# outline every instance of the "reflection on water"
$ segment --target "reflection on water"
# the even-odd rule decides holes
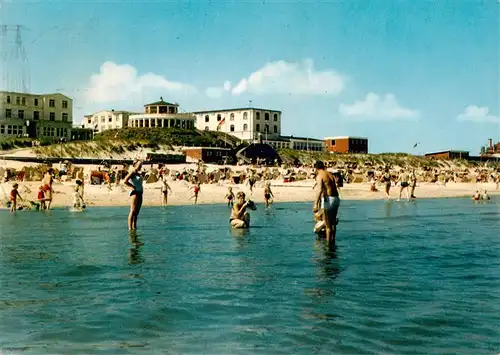
[[[126,233],[127,208],[92,208],[78,215],[54,209],[51,214],[39,213],[0,214],[0,291],[0,354],[7,349],[23,349],[22,354],[205,354],[313,354],[415,354],[470,353],[491,353],[498,348],[500,264],[500,240],[491,232],[497,229],[500,218],[498,200],[488,204],[473,204],[468,200],[419,200],[418,209],[416,203],[375,201],[371,202],[343,201],[337,235],[337,250],[333,251],[314,235],[310,204],[278,204],[267,210],[260,208],[252,213],[252,229],[231,229],[228,224],[227,205],[148,208],[141,211],[140,233]]]

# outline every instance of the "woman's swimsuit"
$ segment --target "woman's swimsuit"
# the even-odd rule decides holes
[[[129,182],[134,186],[134,190],[130,192],[130,196],[137,195],[142,195],[143,193],[143,184],[142,177],[138,174],[134,174],[134,175],[130,177]]]

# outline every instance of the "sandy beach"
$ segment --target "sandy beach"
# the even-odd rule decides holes
[[[445,186],[429,183],[419,183],[416,189],[416,198],[446,198],[472,196],[475,191],[486,189],[491,196],[500,194],[500,190],[495,190],[495,183],[449,183]],[[88,206],[125,206],[129,204],[129,189],[122,184],[118,186],[113,185],[111,190],[105,185],[91,185],[86,183],[84,193],[84,197]],[[264,187],[262,182],[258,182],[251,195],[247,184],[232,184],[225,181],[217,184],[202,184],[197,203],[207,204],[225,203],[224,197],[229,186],[233,187],[233,192],[243,191],[253,200],[258,203],[262,203]],[[312,188],[315,180],[305,180],[297,182],[287,183],[276,181],[271,181],[275,202],[313,202],[315,192]],[[353,183],[344,185],[340,190],[341,200],[370,200],[385,199],[382,185],[377,186],[379,192],[371,192],[369,183]],[[172,190],[169,194],[168,205],[182,205],[195,203],[190,198],[193,193],[189,189],[192,185],[184,181],[168,181]],[[71,206],[72,194],[74,184],[70,182],[55,182],[53,186],[54,192],[53,207]],[[144,184],[144,206],[160,206],[162,201],[161,184],[157,183]],[[40,182],[22,182],[19,188],[22,198],[35,201]],[[1,199],[3,205],[5,202],[4,190],[7,194],[12,186],[12,182],[2,183]],[[399,194],[399,186],[391,188],[391,199],[397,199]]]

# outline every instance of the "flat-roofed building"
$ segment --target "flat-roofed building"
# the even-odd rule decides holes
[[[457,159],[469,159],[469,152],[467,151],[455,150],[445,150],[447,151],[443,151],[430,153],[425,154],[425,157],[429,158],[438,159],[450,160]]]
[[[233,135],[243,141],[252,142],[258,140],[260,136],[264,139],[271,139],[279,137],[281,133],[281,111],[259,108],[253,108],[248,107],[242,108],[223,109],[202,111],[192,112],[196,117],[196,128],[200,130],[213,131],[218,131]]]
[[[72,99],[60,93],[44,94],[33,94],[4,91],[0,91],[0,137],[24,137],[37,138],[60,139],[62,138],[69,139],[71,133],[73,113],[72,112]]]
[[[325,147],[328,152],[337,153],[345,153],[364,154],[368,154],[368,138],[364,137],[346,136],[339,136],[335,137],[326,137],[323,139]]]
[[[145,112],[140,114],[131,114],[128,119],[128,127],[140,127],[153,128],[157,127],[162,128],[172,128],[195,129],[195,122],[196,118],[194,114],[188,113],[179,113],[178,110],[179,105],[174,103],[165,102],[161,96],[160,101],[159,101],[144,105]]]
[[[88,115],[84,116],[83,124],[84,128],[92,129],[94,132],[98,133],[102,132],[106,130],[115,129],[120,129],[128,126],[128,120],[130,115],[134,113],[126,111],[117,111],[113,110],[104,110]]]
[[[325,146],[323,140],[311,138],[302,137],[286,136],[280,136],[280,137],[272,139],[263,140],[263,142],[272,146],[277,149],[284,149],[282,148],[291,149],[305,151],[323,151]]]

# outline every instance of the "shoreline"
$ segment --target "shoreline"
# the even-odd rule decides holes
[[[500,189],[496,190],[496,183],[450,183],[444,186],[433,183],[419,183],[415,191],[416,199],[455,198],[471,198],[476,190],[482,191],[486,189],[491,197],[500,195]],[[252,194],[247,184],[232,184],[228,182],[219,184],[202,184],[197,204],[228,204],[224,198],[229,187],[233,187],[233,193],[244,191],[247,199],[251,199],[258,204],[264,204],[263,183],[257,183]],[[88,207],[98,206],[102,207],[129,206],[129,189],[121,184],[117,186],[113,185],[110,191],[107,185],[92,185],[86,184],[84,190],[84,198]],[[281,181],[271,181],[271,189],[275,196],[274,203],[285,202],[289,203],[298,202],[314,202],[315,192],[312,188],[314,181],[309,179],[285,184]],[[370,183],[350,183],[339,189],[341,200],[350,201],[386,200],[382,185],[377,185],[378,192],[370,192]],[[169,194],[168,205],[183,206],[193,204],[191,185],[184,181],[168,181],[172,190]],[[55,182],[53,186],[54,191],[52,207],[71,207],[74,182]],[[144,207],[157,207],[162,205],[162,197],[161,188],[159,183],[144,184]],[[27,201],[36,201],[38,189],[40,182],[21,182],[19,188],[20,195]],[[0,196],[0,205],[4,206],[13,182],[1,183]],[[397,200],[399,196],[399,186],[392,186],[391,191],[391,200]],[[405,190],[403,191],[402,200],[406,200]]]

